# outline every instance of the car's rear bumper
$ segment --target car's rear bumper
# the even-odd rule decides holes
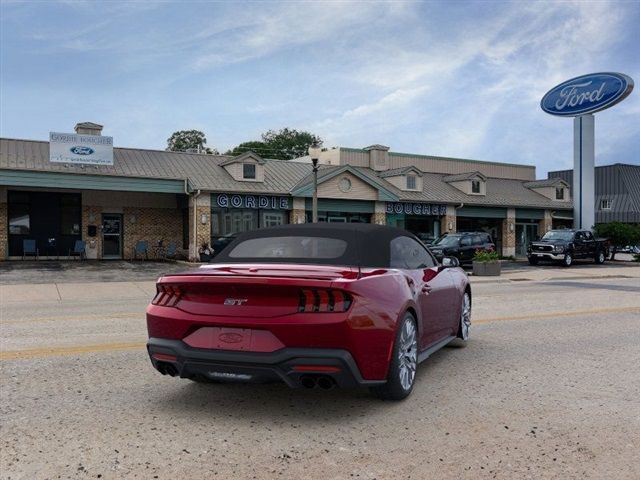
[[[285,348],[269,353],[204,349],[190,347],[180,340],[153,338],[148,340],[147,349],[154,367],[163,374],[177,375],[183,378],[203,377],[210,380],[227,381],[237,381],[261,383],[281,381],[292,387],[310,386],[310,381],[315,381],[321,378],[326,379],[340,387],[351,387],[381,385],[384,381],[364,380],[354,360],[349,351],[338,349],[304,348]]]

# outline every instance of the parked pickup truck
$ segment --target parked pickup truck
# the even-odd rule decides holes
[[[592,232],[587,230],[573,230],[566,229],[562,230],[551,230],[544,235],[541,240],[532,242],[528,245],[527,256],[530,264],[535,265],[542,261],[546,261],[561,262],[563,266],[568,267],[573,264],[574,259],[592,259],[598,264],[604,263],[609,254],[608,249],[608,241],[605,239],[598,239],[594,238]]]

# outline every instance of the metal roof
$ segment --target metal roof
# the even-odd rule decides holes
[[[419,176],[423,176],[423,172],[418,168],[414,166],[408,166],[406,167],[402,167],[379,172],[378,175],[379,177],[384,178],[396,176],[405,175],[410,172],[414,172]]]
[[[221,164],[235,158],[228,156],[129,148],[114,148],[114,166],[73,165],[49,162],[49,142],[0,138],[0,169],[36,172],[56,172],[83,175],[97,175],[159,179],[187,180],[192,188],[217,192],[289,194],[308,186],[313,181],[311,164],[279,160],[267,160],[264,164],[265,171],[264,182],[236,181]],[[362,179],[381,191],[388,192],[402,201],[449,203],[464,203],[468,205],[572,209],[571,202],[560,202],[551,200],[525,186],[527,181],[486,177],[486,195],[467,195],[445,182],[450,175],[423,172],[423,191],[402,191],[385,180],[382,174],[366,167],[348,166],[351,171],[357,172]],[[632,170],[628,175],[630,185],[629,189],[634,191],[640,207],[640,168],[631,166]],[[321,165],[318,173],[319,181],[346,167]],[[478,172],[469,172],[466,176],[478,176]]]
[[[527,182],[523,185],[528,188],[534,188],[551,187],[560,184],[565,186],[569,186],[565,181],[560,178],[556,177],[557,178],[551,178]]]
[[[486,180],[486,176],[481,173],[482,172],[476,171],[471,172],[467,172],[458,174],[451,175],[447,175],[443,177],[443,181],[448,182],[454,182],[467,180],[471,180],[477,178],[481,178],[482,180]]]
[[[127,148],[114,148],[114,165],[75,165],[49,162],[49,143],[45,141],[6,139],[0,141],[0,169],[24,170],[50,172],[147,178],[188,180],[190,185],[195,189],[218,191],[287,194],[293,186],[311,171],[311,165],[277,160],[270,160],[264,163],[265,173],[265,182],[237,182],[220,164],[232,158],[228,156]]]

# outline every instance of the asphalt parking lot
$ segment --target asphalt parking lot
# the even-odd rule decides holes
[[[324,479],[527,478],[594,478],[636,479],[640,470],[640,305],[640,267],[631,264],[581,265],[576,268],[509,266],[500,278],[472,278],[474,297],[472,341],[466,349],[444,348],[420,366],[416,388],[410,398],[400,403],[381,402],[358,390],[304,391],[277,385],[201,385],[160,375],[151,368],[144,349],[145,336],[144,309],[154,290],[155,271],[150,263],[130,272],[77,270],[48,276],[22,267],[22,272],[1,270],[0,301],[0,479],[81,478],[320,478]],[[185,268],[168,264],[157,268]]]

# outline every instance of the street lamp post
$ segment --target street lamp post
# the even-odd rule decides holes
[[[313,175],[314,187],[312,205],[312,222],[317,224],[318,220],[318,158],[312,159],[313,167]]]
[[[313,146],[309,148],[309,154],[311,158],[313,167],[313,178],[314,186],[312,204],[312,223],[318,223],[318,167],[319,155],[322,149],[314,144]]]

